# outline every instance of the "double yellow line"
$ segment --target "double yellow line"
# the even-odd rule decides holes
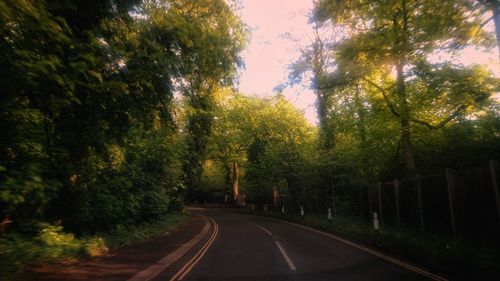
[[[216,238],[218,234],[219,227],[215,220],[211,219],[213,218],[208,218],[211,222],[214,228],[214,230],[211,236],[199,251],[170,279],[170,281],[174,281],[181,280],[191,271],[194,266],[198,263],[208,250],[211,245]]]

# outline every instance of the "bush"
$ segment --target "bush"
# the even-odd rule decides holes
[[[63,232],[62,226],[45,223],[38,223],[32,228],[35,233],[33,236],[25,234],[13,233],[0,237],[0,279],[5,279],[12,278],[23,268],[30,264],[37,263],[47,263],[59,261],[63,259],[68,259],[85,256],[91,256],[97,253],[101,253],[107,250],[102,239],[97,237],[93,238],[77,239],[73,234]]]
[[[83,237],[76,237],[74,234],[65,232],[62,226],[42,222],[29,224],[24,233],[12,233],[0,237],[0,280],[13,280],[24,268],[34,264],[58,262],[62,260],[69,260],[79,258],[97,256],[107,252],[109,249],[143,240],[155,235],[163,234],[167,231],[176,227],[186,220],[187,216],[182,213],[164,215],[161,219],[134,225],[117,225],[109,232],[91,236]]]

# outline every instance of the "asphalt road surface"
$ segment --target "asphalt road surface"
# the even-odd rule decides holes
[[[213,228],[219,231],[213,233],[211,239],[207,238],[206,247],[196,262],[189,268],[171,280],[201,280],[205,281],[226,280],[236,281],[277,280],[406,280],[444,280],[403,263],[397,261],[357,247],[346,243],[323,234],[277,220],[230,211],[206,209],[191,211],[213,219],[216,223]]]

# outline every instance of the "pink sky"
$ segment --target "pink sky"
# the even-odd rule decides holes
[[[261,96],[271,94],[274,87],[287,79],[287,66],[300,56],[299,46],[305,46],[311,42],[311,27],[307,24],[309,11],[312,7],[312,0],[244,0],[241,15],[244,21],[251,30],[251,40],[244,54],[246,67],[240,79],[240,91],[247,94],[255,94]],[[315,124],[317,118],[314,106],[315,98],[313,92],[305,86],[292,89],[286,89],[284,93],[298,108],[304,110],[307,119]],[[293,37],[301,39],[298,43],[284,37],[285,33],[290,33]]]
[[[246,66],[242,73],[240,80],[240,91],[246,94],[255,94],[261,96],[272,94],[274,87],[287,79],[287,66],[300,56],[299,48],[309,45],[312,41],[312,27],[307,23],[309,13],[313,5],[313,0],[243,0],[240,14],[243,20],[251,30],[251,39],[247,48],[243,54]],[[300,109],[304,111],[306,118],[312,123],[317,123],[317,117],[314,105],[315,97],[312,91],[305,85],[285,89],[283,94]],[[469,48],[460,55],[459,61],[465,64],[477,63],[488,65],[490,70],[500,77],[500,67],[498,61],[498,52],[496,48],[489,53],[485,53]],[[292,37],[298,39],[297,43],[283,35],[290,33]],[[488,27],[493,28],[492,22]]]

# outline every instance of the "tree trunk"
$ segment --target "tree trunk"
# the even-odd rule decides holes
[[[406,174],[412,179],[416,174],[416,166],[414,156],[413,148],[411,144],[410,117],[410,112],[407,99],[403,68],[403,62],[401,61],[396,64],[397,78],[397,91],[400,101],[400,113],[401,135],[401,140],[403,153],[403,157],[405,166]]]
[[[491,2],[493,18],[495,26],[496,35],[497,41],[497,46],[499,49],[499,57],[500,55],[500,2],[497,0],[492,0]]]
[[[10,218],[8,215],[4,217],[4,218],[0,223],[0,236],[4,235],[6,232],[9,224],[12,223],[12,219],[11,221]]]
[[[317,99],[317,109],[320,131],[320,139],[322,148],[326,149],[330,149],[334,147],[335,143],[335,138],[334,133],[328,121],[327,94],[323,88],[323,85],[321,85],[321,79],[325,76],[324,71],[325,67],[325,63],[324,44],[319,35],[319,34],[316,28],[315,33],[315,41],[314,45],[312,66],[313,74],[313,83],[314,91],[316,95]]]
[[[234,200],[238,200],[237,199],[239,195],[239,185],[238,187],[239,181],[239,172],[238,165],[235,161],[232,166],[233,174],[233,190]]]
[[[232,184],[231,180],[232,172],[232,165],[229,163],[224,163],[225,173],[225,185],[226,191],[225,191],[227,195],[231,194]]]
[[[360,89],[357,85],[355,93],[354,99],[358,116],[357,126],[360,139],[359,147],[361,151],[362,158],[361,172],[362,179],[367,179],[368,161],[368,153],[366,147],[366,130],[365,123],[366,119],[364,106],[359,94]]]
[[[395,45],[396,49],[395,57],[396,59],[395,65],[397,74],[396,89],[399,100],[399,117],[401,128],[401,140],[405,170],[405,174],[411,178],[416,177],[416,167],[413,149],[411,142],[410,110],[407,97],[404,73],[404,67],[406,63],[406,59],[405,54],[409,51],[408,44],[408,17],[407,4],[406,0],[402,0],[401,15],[402,21],[398,21],[396,17],[394,20],[394,24],[396,39]]]

